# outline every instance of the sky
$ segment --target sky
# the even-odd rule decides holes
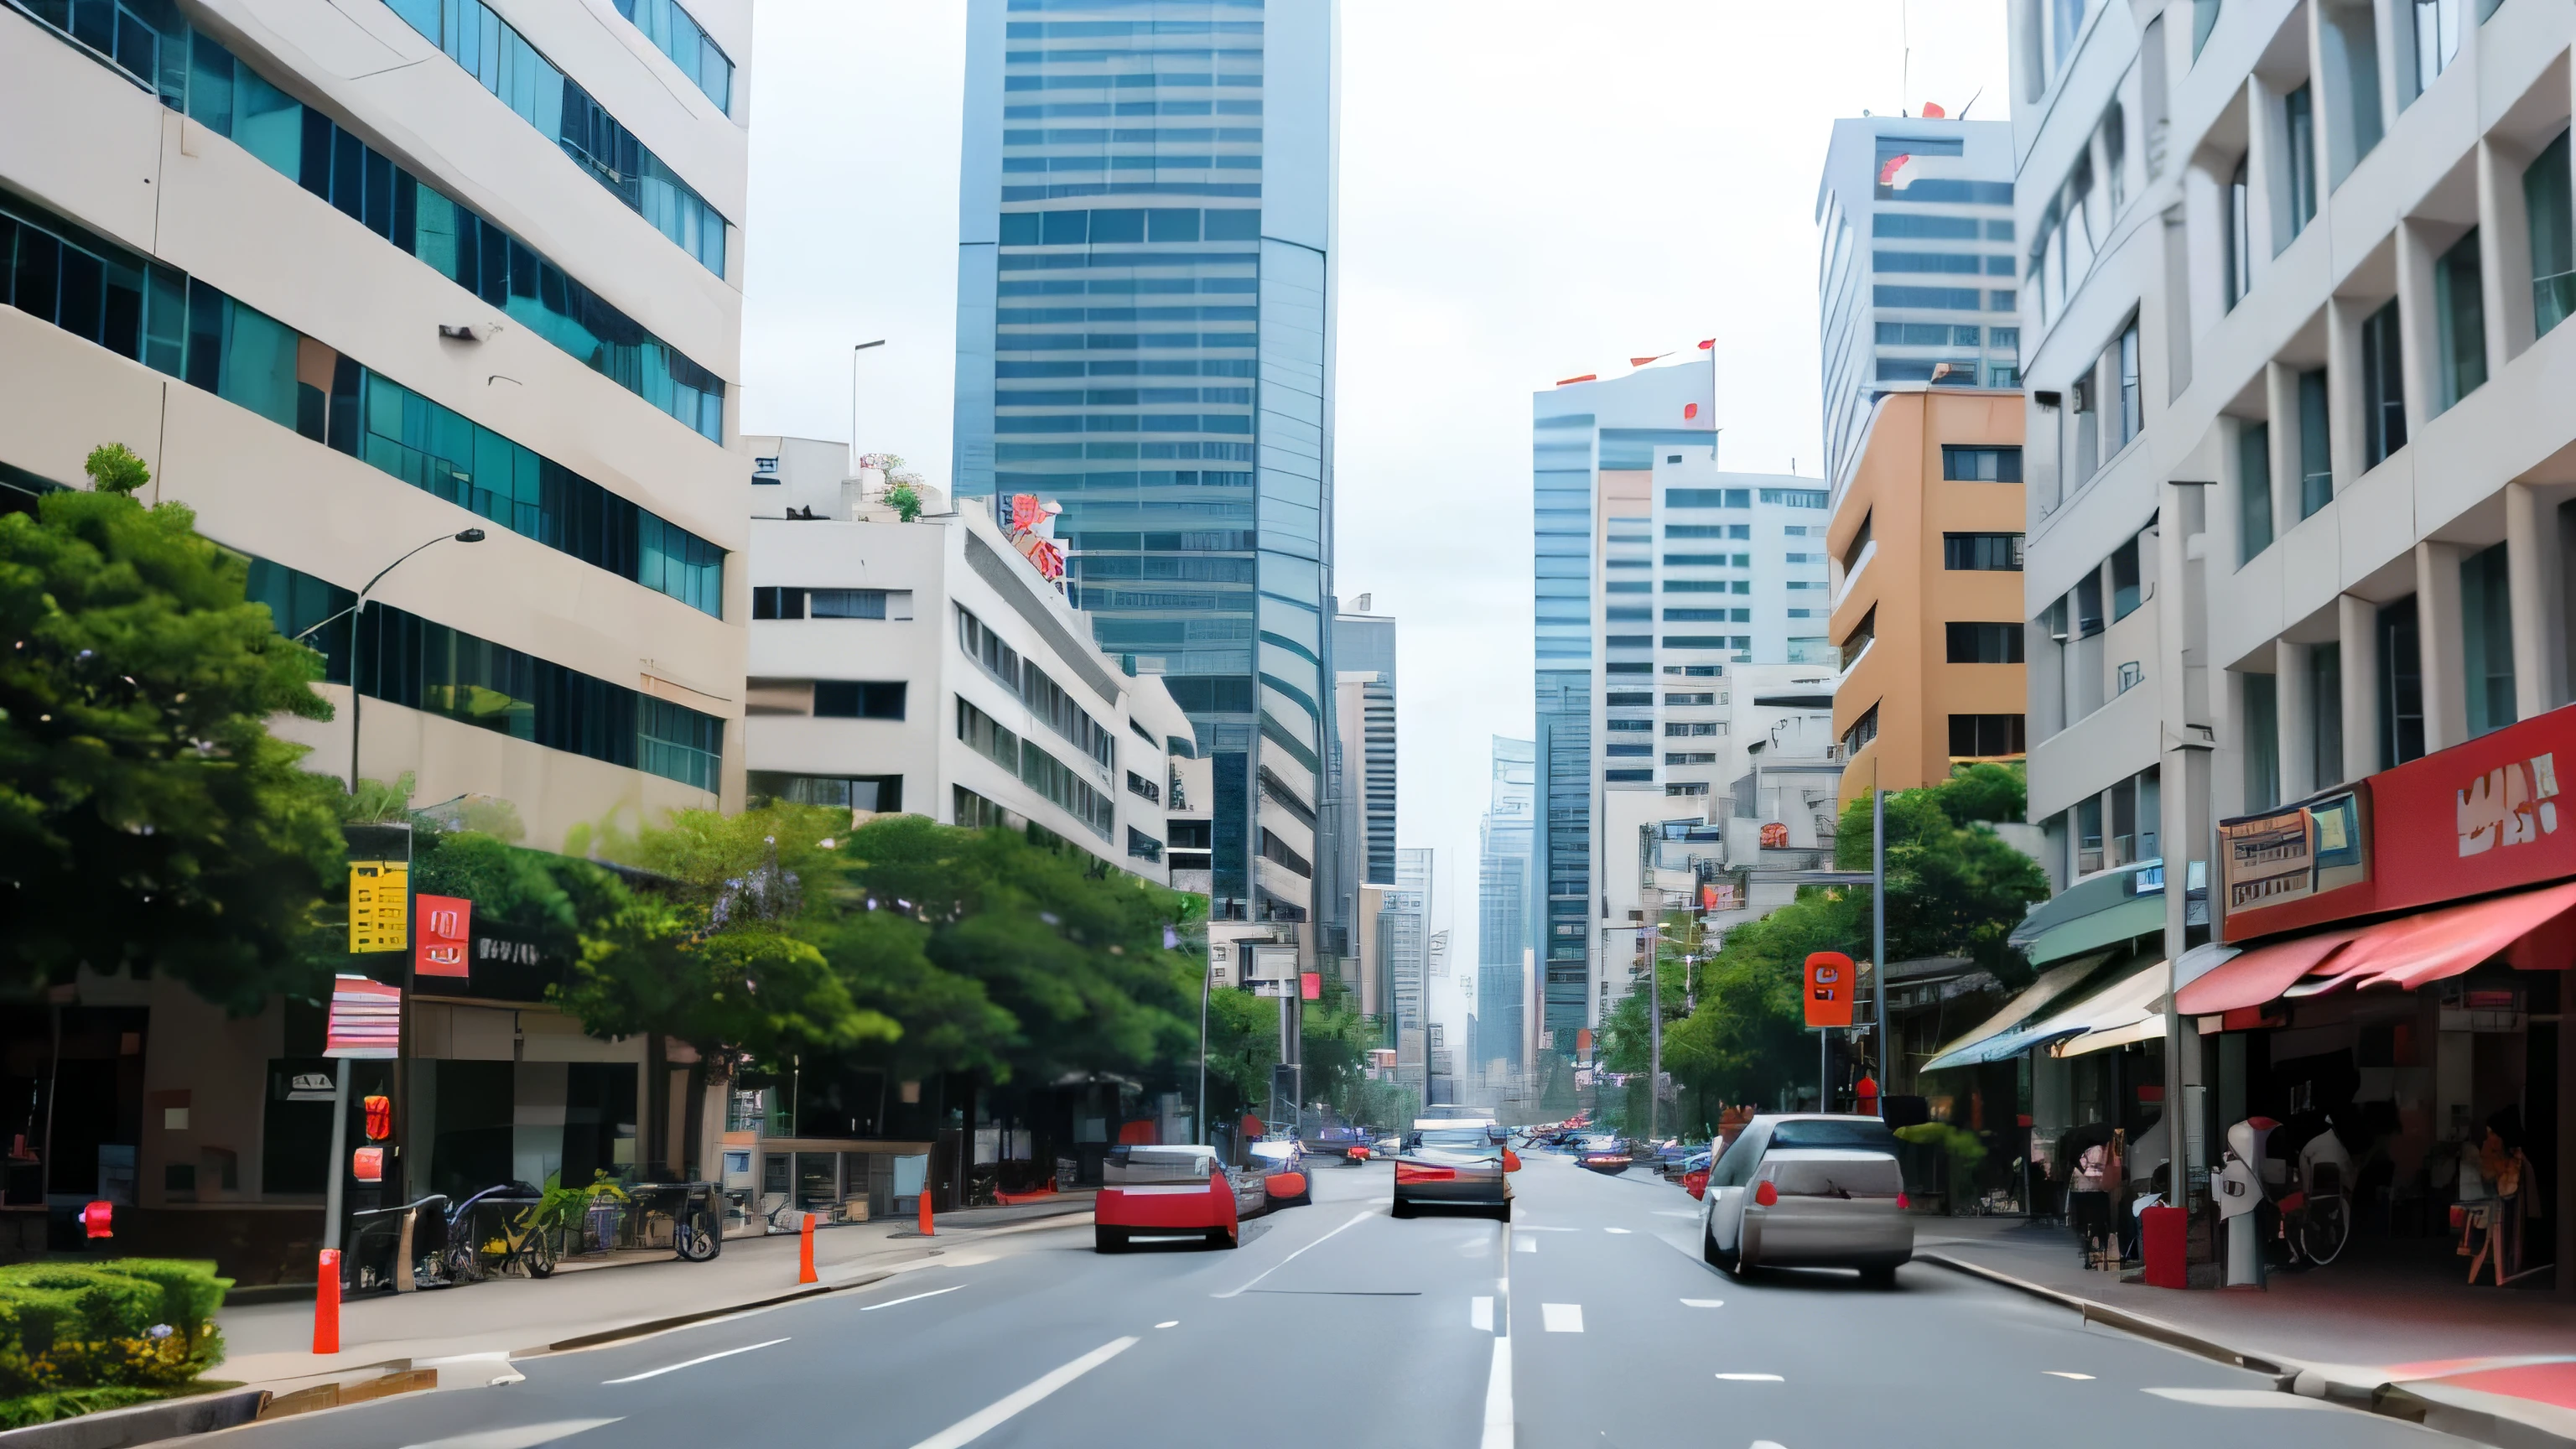
[[[1818,475],[1821,462],[1814,203],[1831,120],[1918,110],[1926,99],[1979,120],[2008,118],[2004,0],[1628,0],[1578,7],[1556,0],[1350,0],[1343,5],[1335,519],[1338,593],[1399,619],[1399,843],[1438,851],[1438,924],[1453,927],[1453,962],[1475,961],[1475,855],[1493,735],[1528,738],[1532,729],[1531,393],[1565,376],[1625,371],[1626,359],[1715,339],[1721,467]],[[863,449],[898,452],[943,487],[950,472],[963,0],[759,0],[754,37],[743,429],[845,439],[853,427],[853,343],[886,339],[859,357],[857,409]]]

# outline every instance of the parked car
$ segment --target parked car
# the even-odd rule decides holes
[[[1299,1140],[1293,1137],[1274,1137],[1254,1142],[1248,1149],[1253,1159],[1250,1169],[1260,1175],[1267,1203],[1271,1206],[1310,1205],[1312,1200],[1305,1167],[1306,1154]]]
[[[1702,1201],[1703,1255],[1710,1264],[1739,1273],[1771,1266],[1836,1266],[1857,1268],[1867,1282],[1891,1286],[1896,1268],[1910,1258],[1914,1238],[1892,1132],[1879,1118],[1834,1114],[1758,1115],[1714,1163]]]
[[[1611,1175],[1623,1173],[1632,1165],[1633,1157],[1628,1145],[1617,1136],[1596,1134],[1583,1138],[1577,1153],[1577,1161],[1585,1168]]]
[[[1138,1237],[1193,1237],[1225,1249],[1238,1246],[1241,1215],[1264,1205],[1261,1175],[1228,1173],[1209,1146],[1112,1146],[1104,1164],[1104,1179],[1095,1206],[1095,1250],[1105,1253],[1124,1251]]]
[[[1706,1151],[1700,1151],[1687,1160],[1680,1176],[1682,1186],[1695,1199],[1703,1199],[1710,1174],[1711,1154]]]
[[[1513,1195],[1506,1175],[1518,1167],[1517,1157],[1503,1140],[1504,1134],[1490,1122],[1449,1119],[1418,1120],[1396,1156],[1391,1213],[1396,1218],[1411,1218],[1422,1205],[1479,1207],[1508,1223]]]

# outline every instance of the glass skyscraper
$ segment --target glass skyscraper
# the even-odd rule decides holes
[[[1164,677],[1215,763],[1212,909],[1218,919],[1307,923],[1316,911],[1317,818],[1332,726],[1328,664],[1338,7],[1319,0],[970,0],[962,173],[954,481],[959,497],[1031,492],[1062,502],[1072,601],[1093,617],[1100,647]]]

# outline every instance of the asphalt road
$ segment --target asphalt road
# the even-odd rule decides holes
[[[2463,1443],[2399,1422],[2279,1393],[2267,1379],[2096,1327],[2046,1304],[1921,1263],[1904,1268],[1893,1291],[1865,1290],[1849,1273],[1785,1272],[1734,1280],[1699,1261],[1691,1199],[1643,1173],[1612,1180],[1534,1153],[1518,1178],[1515,1222],[1428,1215],[1399,1223],[1385,1213],[1389,1169],[1324,1167],[1313,1174],[1315,1203],[1249,1223],[1236,1252],[1181,1245],[1098,1257],[1087,1227],[1032,1232],[973,1246],[870,1287],[583,1352],[441,1365],[446,1384],[517,1381],[387,1400],[231,1431],[241,1449],[510,1449],[743,1444],[892,1449],[1347,1445],[1632,1449],[1679,1444],[1766,1449],[2075,1442],[2089,1448],[2214,1443],[2354,1449]]]

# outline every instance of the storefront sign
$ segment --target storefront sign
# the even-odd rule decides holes
[[[2318,797],[2262,815],[2219,822],[2218,830],[2227,939],[2286,929],[2372,908],[2367,903],[2369,875],[2360,792],[2348,790]]]
[[[424,894],[418,898],[419,927],[415,970],[418,975],[463,978],[470,975],[469,954],[473,903],[468,899]]]
[[[2576,718],[2563,708],[2382,773],[2372,779],[2374,806],[2382,825],[2374,838],[2383,876],[2381,909],[2424,904],[2576,875],[2576,824],[2562,819],[2556,766],[2561,752],[2576,764]]]
[[[349,864],[348,951],[352,954],[398,951],[408,947],[408,863],[403,861],[357,861]]]
[[[1853,1008],[1854,963],[1849,956],[1837,952],[1818,952],[1806,958],[1804,999],[1805,1023],[1809,1029],[1847,1028],[1852,1024]]]

